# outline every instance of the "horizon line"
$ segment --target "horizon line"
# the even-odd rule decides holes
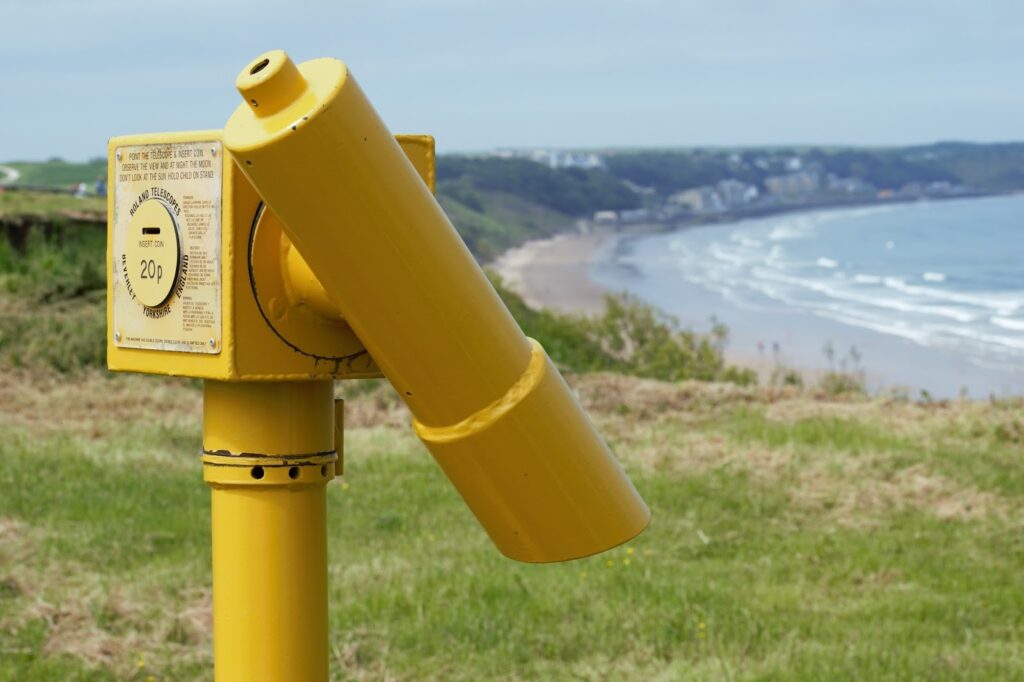
[[[624,145],[582,146],[532,145],[496,146],[484,149],[460,149],[441,152],[438,156],[489,156],[503,152],[514,152],[551,151],[585,153],[716,151],[758,150],[762,151],[783,150],[885,150],[914,149],[944,146],[1003,146],[1024,145],[1024,139],[1016,140],[982,141],[948,139],[921,143],[891,144],[817,143],[713,144]],[[0,161],[0,165],[9,164],[26,164],[60,162],[71,164],[87,164],[107,160],[106,155],[99,155],[82,160],[68,159],[58,155],[43,159],[11,159]]]

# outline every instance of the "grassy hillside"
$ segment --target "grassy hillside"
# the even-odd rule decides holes
[[[0,163],[0,165],[11,167],[20,173],[18,184],[34,185],[59,186],[63,187],[82,182],[92,185],[100,177],[105,177],[107,172],[107,164],[105,158],[94,159],[84,163],[76,162],[68,162],[58,158],[54,158],[44,162],[36,162],[16,161]]]
[[[1024,673],[1021,639],[1024,629],[1024,472],[1019,461],[1024,435],[1020,402],[921,404],[896,401],[832,400],[811,394],[695,383],[671,384],[600,374],[574,378],[575,388],[652,508],[652,527],[630,544],[598,557],[550,566],[521,565],[501,558],[429,456],[412,436],[398,398],[384,387],[348,400],[346,480],[328,486],[331,664],[334,679],[706,679],[1019,679]],[[148,377],[4,372],[0,391],[0,652],[0,680],[211,680],[209,502],[198,462],[201,395],[192,383]]]
[[[503,192],[521,197],[539,205],[573,216],[589,215],[592,211],[605,209],[618,210],[638,207],[640,203],[636,195],[618,179],[604,170],[571,168],[554,169],[527,159],[483,157],[447,156],[439,158],[437,173],[440,192],[460,181],[465,187],[488,191]]]
[[[897,189],[908,183],[925,183],[943,181],[961,184],[978,191],[998,192],[1024,189],[1024,143],[986,144],[956,143],[940,143],[913,147],[862,148],[854,147],[794,147],[613,151],[606,159],[608,170],[614,177],[652,188],[664,196],[686,188],[713,184],[730,177],[762,187],[765,177],[790,172],[785,161],[798,156],[804,165],[817,164],[826,173],[863,180],[880,189]]]
[[[531,168],[520,176],[527,178],[519,184],[508,184],[493,176],[477,182],[462,171],[449,168],[451,162],[441,159],[440,166],[446,174],[439,185],[438,198],[473,252],[483,261],[490,261],[509,248],[530,239],[551,235],[572,228],[576,218],[554,206],[539,202],[524,190],[524,186],[538,186],[548,178],[547,173],[556,173],[536,164],[527,162]],[[100,160],[84,163],[71,163],[54,160],[45,162],[14,162],[2,164],[20,171],[17,184],[66,188],[79,182],[86,182],[91,190],[97,177],[106,173],[106,161]],[[43,217],[59,210],[105,212],[105,200],[92,197],[79,200],[68,194],[44,194],[20,191],[3,192],[0,186],[0,217],[33,215]],[[593,200],[595,195],[588,195],[575,201]],[[567,186],[559,185],[559,191],[565,190]]]
[[[440,189],[437,196],[443,208],[472,252],[483,262],[491,261],[509,248],[531,239],[541,238],[565,231],[573,225],[573,218],[557,211],[525,200],[512,194],[465,189],[455,186]]]
[[[70,214],[83,213],[98,222],[105,222],[106,199],[94,197],[77,198],[69,194],[47,193],[9,190],[0,192],[0,221],[9,222],[16,220],[31,219],[36,222],[65,218]]]

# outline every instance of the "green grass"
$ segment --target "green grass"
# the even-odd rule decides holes
[[[516,564],[498,554],[435,464],[404,427],[356,423],[347,434],[346,482],[328,487],[331,660],[333,679],[787,679],[1018,679],[1024,675],[1024,536],[1021,525],[1024,496],[1019,445],[997,435],[1022,405],[956,404],[938,407],[865,401],[819,401],[796,392],[780,397],[762,390],[661,384],[617,377],[580,377],[577,388],[653,510],[652,526],[629,545],[584,561],[542,566]],[[18,531],[0,533],[0,679],[210,679],[209,622],[197,628],[186,616],[209,602],[209,504],[198,461],[198,392],[191,384],[144,377],[88,377],[18,393],[9,389],[0,445],[0,520]],[[32,420],[75,403],[63,426]],[[64,608],[64,620],[40,614],[40,601]],[[608,409],[612,389],[633,411]],[[150,392],[147,405],[132,403],[139,390]],[[355,399],[381,405],[378,391]],[[89,410],[76,406],[82,395],[94,396]],[[996,467],[1008,469],[1001,481],[991,480]],[[110,653],[96,654],[98,640]]]
[[[106,209],[106,203],[105,199],[95,197],[77,198],[69,194],[63,194],[43,192],[31,192],[19,190],[12,191],[0,191],[0,218],[19,217],[27,216],[46,219],[52,219],[62,211],[67,212],[87,212],[95,214],[102,219]]]
[[[105,158],[94,159],[84,163],[70,162],[55,158],[44,162],[27,162],[17,161],[0,163],[0,165],[12,167],[20,172],[18,184],[56,186],[64,186],[69,187],[73,184],[84,182],[90,185],[90,189],[97,178],[106,176],[107,170],[107,163]]]
[[[100,222],[106,210],[106,200],[95,197],[87,197],[83,199],[79,199],[69,194],[57,194],[46,191],[25,191],[21,189],[0,191],[0,218],[15,216],[30,216],[48,218],[59,215],[61,211],[88,212],[96,214]]]
[[[99,225],[79,225],[59,220],[45,225],[33,225],[25,230],[19,239],[5,239],[0,234],[0,366],[27,367],[47,366],[64,371],[101,366],[105,360],[105,230]]]

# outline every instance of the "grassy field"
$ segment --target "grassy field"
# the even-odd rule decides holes
[[[410,430],[408,414],[386,385],[338,385],[348,400],[345,479],[329,486],[331,666],[337,680],[621,679],[784,680],[1024,679],[1024,400],[948,403],[865,397],[854,385],[774,388],[687,381],[666,382],[607,373],[576,373],[571,382],[653,509],[652,526],[629,545],[590,559],[552,566],[516,565],[498,553]],[[0,241],[0,680],[211,680],[209,497],[199,463],[201,391],[196,381],[106,374],[104,370],[103,226],[75,225],[59,216],[71,198],[57,197],[32,209],[5,203],[11,193],[0,194],[0,216],[43,216],[41,221]],[[675,334],[647,308],[620,301],[590,322],[531,310],[505,292],[514,315],[567,369],[609,369],[644,376],[748,379],[721,364],[714,338]]]
[[[69,187],[80,182],[86,182],[91,188],[96,179],[106,175],[107,163],[105,158],[99,158],[84,162],[70,162],[55,158],[47,161],[37,162],[29,162],[17,161],[0,163],[0,165],[11,167],[19,172],[18,183],[32,185],[61,186]]]
[[[653,525],[629,545],[587,560],[550,566],[521,565],[501,558],[407,426],[408,415],[385,386],[349,399],[346,478],[329,486],[331,667],[335,679],[738,679],[1024,679],[1024,426],[1021,401],[921,404],[895,400],[827,397],[804,391],[654,381],[599,374],[574,378],[575,387],[652,507]],[[209,502],[198,460],[201,394],[195,382],[83,372],[69,376],[37,370],[5,370],[0,376],[0,668],[2,680],[182,680],[211,678]]]
[[[68,194],[9,191],[0,191],[0,218],[47,218],[60,217],[62,213],[82,213],[97,216],[100,221],[105,219],[106,199],[94,197],[78,198]]]

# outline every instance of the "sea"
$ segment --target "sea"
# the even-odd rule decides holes
[[[609,291],[626,290],[675,318],[681,326],[705,332],[713,319],[729,327],[728,352],[732,357],[798,369],[862,371],[872,390],[898,389],[935,397],[1024,395],[1024,194],[810,211],[683,229],[671,233],[625,238],[610,243],[596,260],[590,276]]]

